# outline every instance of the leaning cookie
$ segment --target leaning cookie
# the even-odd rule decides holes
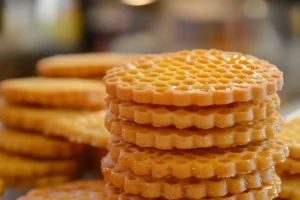
[[[118,65],[129,62],[142,56],[138,54],[131,54],[111,53],[105,52],[103,53],[93,53],[77,54],[61,55],[57,55],[45,58],[38,61],[37,66],[37,73],[42,76],[53,77],[69,77],[88,78],[92,78],[92,79],[104,76],[107,70],[112,68],[113,66]]]
[[[49,107],[62,108],[85,109],[91,109],[95,110],[104,108],[105,104],[104,99],[106,95],[104,85],[99,81],[76,79],[65,79],[61,78],[57,79],[51,78],[31,77],[29,78],[23,78],[6,80],[2,82],[1,86],[1,90],[3,94],[3,98],[10,103],[19,104],[40,106]]]

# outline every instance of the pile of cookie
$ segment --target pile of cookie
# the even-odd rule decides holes
[[[290,120],[285,123],[283,131],[280,132],[278,136],[288,145],[290,153],[289,158],[283,163],[281,163],[276,166],[276,170],[282,179],[282,191],[279,195],[279,197],[285,199],[296,200],[300,199],[300,193],[299,189],[300,183],[300,117],[297,117],[291,120]]]
[[[93,181],[80,181],[59,186],[32,190],[19,200],[40,199],[91,199],[95,198],[111,200],[148,199],[212,199],[225,200],[272,199],[277,197],[280,190],[280,179],[275,172],[275,164],[284,162],[288,154],[288,147],[276,136],[283,127],[283,119],[277,111],[280,105],[280,99],[276,93],[281,90],[283,83],[282,73],[274,66],[267,62],[248,55],[238,53],[215,50],[193,50],[171,53],[145,56],[137,60],[114,68],[108,71],[104,80],[108,94],[106,101],[109,108],[105,121],[105,125],[112,135],[109,141],[109,153],[102,161],[102,171],[105,177],[106,185],[103,180]]]
[[[276,92],[281,90],[283,83],[282,73],[273,65],[267,62],[248,55],[244,55],[239,53],[214,50],[194,50],[167,54],[146,56],[138,60],[109,70],[104,78],[108,94],[107,103],[109,110],[106,119],[106,127],[112,134],[109,144],[109,153],[102,161],[102,171],[107,182],[106,189],[108,199],[133,199],[153,198],[176,199],[186,198],[195,199],[207,198],[214,199],[272,199],[278,196],[280,189],[280,179],[276,174],[274,168],[275,164],[283,162],[288,155],[288,147],[275,135],[282,129],[283,119],[277,111],[280,105],[280,100]]]
[[[92,154],[96,151],[96,156],[106,153],[103,149],[107,147],[107,141],[110,136],[104,125],[105,110],[106,106],[104,100],[106,96],[104,84],[95,79],[101,79],[108,68],[112,68],[114,64],[120,64],[126,59],[133,58],[133,55],[128,55],[101,53],[93,54],[64,55],[51,57],[40,60],[37,64],[37,70],[40,77],[21,78],[6,80],[1,83],[1,93],[3,97],[0,102],[0,117],[5,127],[0,129],[0,178],[4,183],[6,187],[21,188],[50,185],[68,181],[81,176]],[[99,168],[99,157],[97,157],[97,165]],[[88,146],[96,147],[93,151]]]

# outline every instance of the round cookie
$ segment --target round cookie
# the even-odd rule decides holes
[[[280,106],[280,100],[278,95],[274,94],[261,101],[255,101],[234,103],[227,105],[202,107],[194,106],[184,107],[164,106],[160,106],[148,104],[139,104],[132,102],[121,101],[117,99],[107,98],[106,101],[110,111],[119,118],[128,121],[133,121],[139,124],[149,124],[155,127],[159,127],[174,126],[179,129],[189,128],[194,126],[200,129],[207,129],[215,127],[224,128],[239,124],[256,120],[262,120],[267,118],[271,114],[275,112]]]
[[[201,106],[220,105],[229,104],[235,102],[241,102],[253,100],[262,100],[275,93],[281,90],[283,85],[283,79],[282,72],[278,70],[276,66],[252,56],[244,55],[240,53],[215,50],[203,50],[195,49],[197,50],[175,52],[175,53],[152,55],[147,56],[126,64],[108,70],[104,79],[109,96],[125,101],[132,101],[138,103],[163,105],[186,106],[194,105]]]
[[[81,144],[86,144],[97,147],[102,148],[107,148],[107,144],[109,137],[110,139],[110,134],[107,130],[104,123],[105,115],[107,111],[105,110],[96,112],[83,114],[82,115],[74,116],[59,117],[55,119],[50,120],[45,127],[44,132],[47,135],[58,136],[63,137],[73,142]]]
[[[244,192],[249,189],[255,189],[261,187],[265,184],[272,184],[273,180],[276,175],[275,171],[271,168],[261,172],[255,171],[249,174],[238,175],[234,177],[222,179],[223,178],[199,179],[195,179],[191,178],[187,179],[177,179],[172,177],[163,179],[155,179],[150,176],[139,176],[129,171],[122,168],[117,164],[110,160],[108,156],[102,160],[102,172],[106,180],[108,181],[118,188],[124,188],[124,191],[128,193],[141,195],[142,197],[149,198],[181,199],[182,198],[197,199],[211,197],[221,197],[230,194],[236,194]]]
[[[104,85],[98,81],[78,79],[56,78],[29,77],[31,78],[20,78],[16,79],[4,80],[1,84],[1,89],[4,99],[10,103],[41,106],[48,107],[62,108],[85,109],[91,109],[95,110],[104,108],[105,104],[104,99],[106,95]]]
[[[97,78],[105,75],[107,70],[112,68],[113,66],[118,65],[129,62],[142,56],[138,54],[131,54],[113,53],[105,52],[103,53],[91,53],[77,54],[57,55],[45,58],[38,61],[37,66],[37,73],[42,76],[53,77],[67,77],[90,78]]]
[[[42,135],[25,132],[21,132],[5,129],[0,130],[0,149],[3,151],[14,154],[32,157],[46,159],[51,159],[68,158],[83,155],[87,147],[80,145],[71,143],[67,141],[60,139],[56,138],[46,137]]]
[[[226,149],[210,148],[196,149],[185,151],[181,150],[165,151],[159,150],[152,148],[142,148],[125,142],[117,136],[112,136],[109,142],[109,155],[112,160],[120,165],[122,168],[127,169],[140,176],[151,176],[154,178],[164,178],[173,176],[179,179],[194,177],[201,179],[206,179],[216,176],[222,178],[226,178],[235,176],[238,174],[250,173],[256,170],[260,171],[265,170],[274,166],[274,163],[280,163],[285,161],[288,154],[288,148],[280,139],[273,139],[252,143],[245,146],[235,147]]]
[[[274,138],[278,132],[282,131],[283,125],[283,117],[277,112],[271,115],[266,119],[261,121],[257,121],[247,124],[236,125],[228,128],[214,128],[206,130],[196,129],[198,128],[182,129],[182,130],[171,127],[157,128],[147,125],[141,125],[134,122],[120,120],[111,113],[107,113],[105,123],[109,132],[120,137],[125,141],[143,147],[152,147],[163,150],[182,149],[204,148],[213,147],[224,148],[233,147],[239,145],[245,145],[251,142]]]
[[[34,189],[26,194],[25,196],[19,198],[18,200],[54,200],[52,199],[59,200],[74,199],[78,200],[82,200],[95,199],[100,200],[105,199],[104,194],[105,196],[105,182],[102,180],[82,180],[84,181],[79,181],[67,183],[66,184],[43,188]]]

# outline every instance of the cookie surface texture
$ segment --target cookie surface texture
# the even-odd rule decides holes
[[[129,62],[141,56],[138,54],[129,54],[107,53],[86,53],[84,54],[60,55],[51,56],[40,60],[37,64],[37,71],[39,75],[50,77],[71,77],[90,78],[97,77],[105,75],[106,71],[114,66]]]
[[[73,142],[81,144],[86,144],[101,148],[106,148],[109,137],[110,139],[110,134],[107,130],[104,123],[105,115],[107,111],[103,110],[101,111],[84,114],[78,116],[70,117],[59,117],[55,119],[49,121],[49,122],[45,128],[44,131],[46,135],[51,135],[63,137]]]
[[[223,178],[232,177],[242,173],[249,173],[256,170],[260,171],[265,170],[274,166],[274,163],[284,162],[288,154],[288,147],[281,141],[277,139],[266,140],[250,144],[246,146],[236,147],[226,149],[210,148],[199,149],[184,151],[180,150],[166,151],[159,150],[152,148],[142,148],[125,142],[117,136],[112,136],[109,142],[109,155],[112,160],[120,165],[122,168],[127,169],[140,176],[151,176],[154,178],[163,178],[171,176],[181,179],[193,177],[204,179],[210,178],[216,176]]]
[[[283,126],[283,119],[279,113],[274,113],[265,120],[259,121],[255,121],[249,124],[239,125],[223,129],[219,128],[204,130],[194,128],[188,129],[182,129],[182,130],[170,127],[160,128],[159,129],[151,126],[142,125],[132,122],[119,119],[111,113],[108,113],[105,121],[107,129],[113,134],[119,136],[126,142],[135,144],[142,147],[152,147],[163,150],[182,149],[188,149],[212,147],[226,148],[241,145],[245,145],[251,142],[274,138],[278,132],[282,130]]]
[[[103,84],[98,81],[77,79],[57,78],[30,77],[28,78],[22,78],[6,80],[2,82],[1,87],[2,94],[4,99],[9,102],[17,104],[21,104],[41,106],[48,107],[65,108],[84,109],[101,109],[105,107],[104,97],[106,97],[105,88]]]
[[[300,199],[300,193],[299,189],[300,185],[300,177],[298,176],[289,176],[281,179],[282,181],[281,187],[281,191],[279,195],[280,198],[292,200],[296,200]]]
[[[27,156],[31,157],[47,159],[51,159],[68,158],[83,155],[86,149],[84,146],[70,143],[68,141],[56,138],[46,137],[42,135],[26,132],[21,132],[5,129],[0,130],[0,149],[3,151],[14,154]]]
[[[101,200],[105,199],[104,194],[105,184],[103,180],[82,180],[84,181],[79,181],[67,183],[66,184],[43,188],[34,189],[26,194],[25,196],[19,198],[18,200],[54,200],[52,199],[59,200],[67,200],[71,199],[82,200]]]
[[[283,81],[282,72],[279,71],[276,66],[255,57],[235,52],[230,52],[215,50],[194,50],[190,51],[183,51],[175,53],[152,55],[146,56],[130,63],[119,66],[107,71],[107,74],[104,79],[109,96],[126,101],[132,101],[138,103],[165,105],[184,106],[194,105],[203,106],[226,104],[253,100],[262,100],[282,89]]]

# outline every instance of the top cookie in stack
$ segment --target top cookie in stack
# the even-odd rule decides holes
[[[177,199],[183,198],[200,199],[272,199],[278,196],[280,189],[280,180],[274,170],[275,163],[283,162],[288,155],[288,147],[275,135],[282,129],[283,119],[277,111],[280,105],[280,99],[276,93],[282,89],[283,83],[282,73],[273,65],[255,57],[235,52],[230,52],[215,50],[194,50],[172,53],[146,56],[136,61],[110,69],[104,79],[108,95],[107,102],[110,111],[106,118],[106,126],[113,135],[109,143],[109,155],[102,160],[102,170],[107,182],[107,199],[134,198],[140,199],[147,198],[154,198]]]

